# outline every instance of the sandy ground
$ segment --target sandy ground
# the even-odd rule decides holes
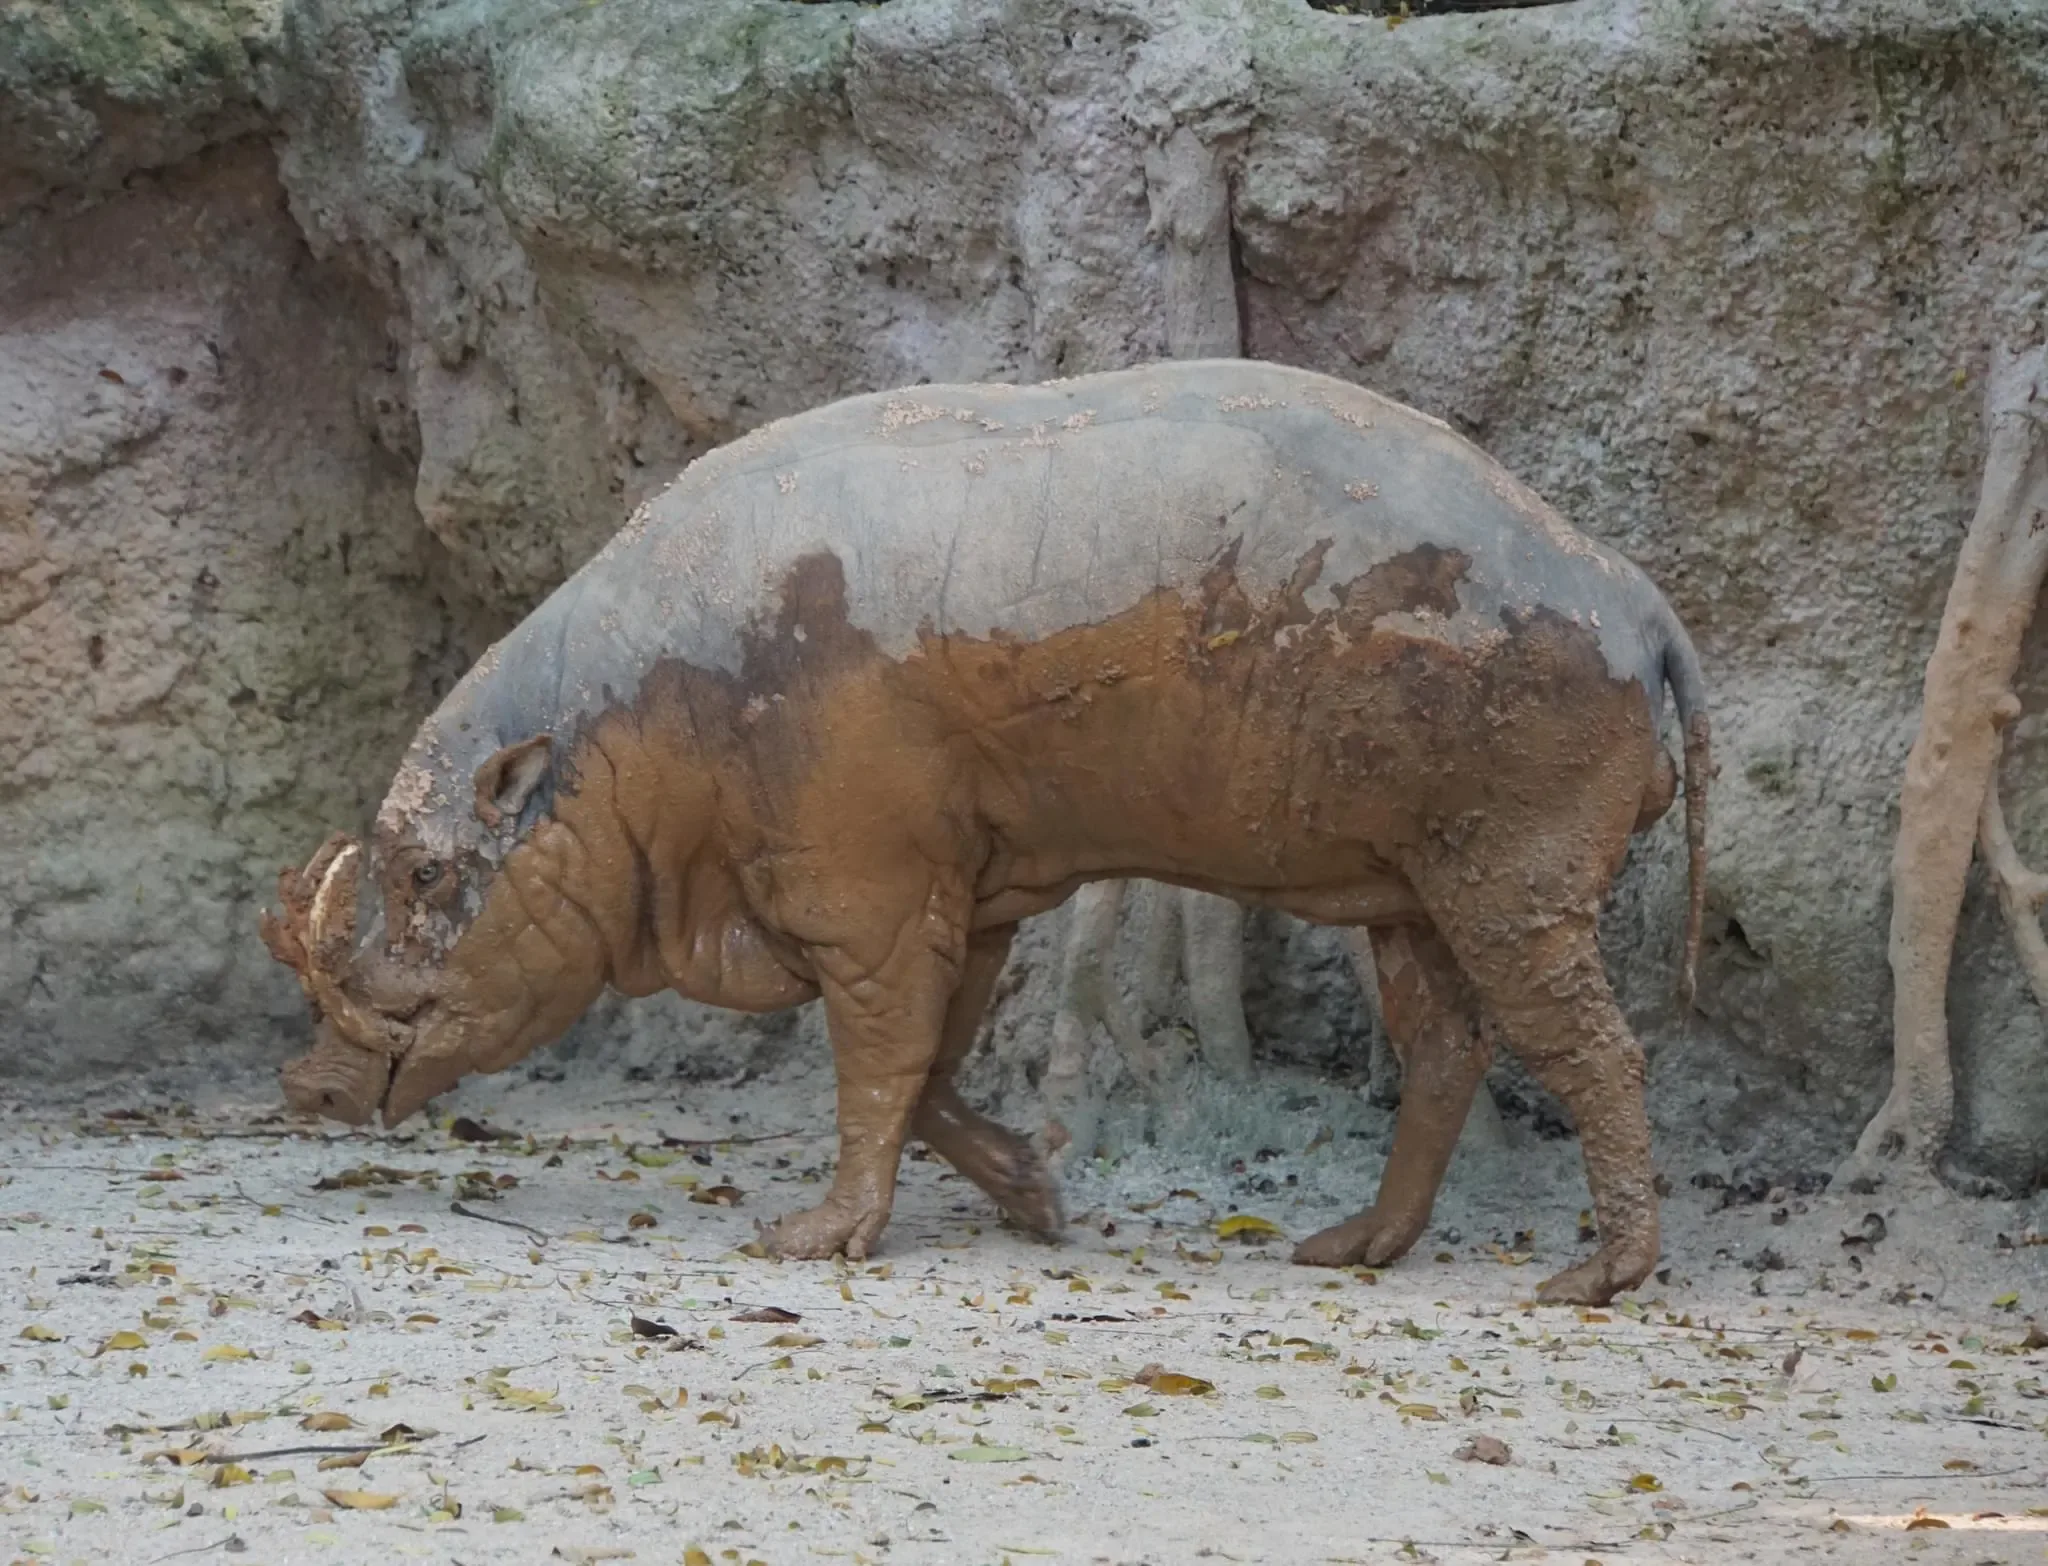
[[[2048,1387],[2028,1317],[2048,1313],[2048,1251],[2029,1244],[2030,1208],[1947,1196],[1912,1201],[1701,1189],[1674,1159],[1661,1280],[1605,1312],[1530,1307],[1534,1282],[1579,1251],[1577,1146],[1519,1133],[1510,1168],[1456,1167],[1430,1239],[1379,1276],[1293,1269],[1270,1234],[1218,1234],[1234,1214],[1300,1236],[1353,1206],[1378,1172],[1386,1121],[1340,1090],[1271,1080],[1230,1100],[1257,1133],[1190,1135],[1070,1174],[1067,1242],[1052,1248],[1002,1228],[983,1198],[935,1161],[910,1161],[885,1253],[867,1265],[778,1264],[745,1253],[756,1220],[812,1199],[831,1159],[829,1079],[821,1071],[737,1090],[490,1080],[442,1103],[437,1125],[353,1136],[277,1118],[270,1100],[0,1112],[0,1547],[10,1562],[309,1561],[977,1562],[1826,1560],[2035,1561],[2048,1554]],[[455,1112],[519,1134],[514,1142],[465,1144],[446,1129]]]

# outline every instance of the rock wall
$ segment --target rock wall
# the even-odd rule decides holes
[[[263,952],[249,950],[249,919],[273,861],[300,854],[314,814],[355,820],[381,793],[378,777],[415,718],[464,666],[431,540],[415,522],[406,463],[370,440],[360,405],[390,349],[366,294],[350,277],[310,264],[262,139],[237,139],[130,178],[118,198],[17,212],[0,247],[0,752],[0,1032],[9,1071],[96,1076],[191,1063],[223,1049],[270,1054],[305,1025]]]
[[[1978,475],[1978,374],[1992,337],[2039,320],[2048,211],[2048,7],[2035,0],[1598,0],[1393,25],[1280,0],[894,0],[876,7],[760,0],[89,0],[0,13],[0,706],[12,744],[0,758],[0,1062],[22,1076],[280,1056],[297,1042],[297,999],[249,933],[273,868],[365,813],[411,725],[492,630],[533,603],[690,456],[767,418],[882,384],[1082,373],[1164,350],[1161,148],[1190,134],[1226,166],[1248,352],[1345,375],[1447,417],[1661,581],[1698,638],[1714,685],[1720,774],[1712,827],[1711,937],[1698,1016],[1676,1018],[1669,999],[1682,878],[1673,830],[1642,843],[1608,917],[1610,965],[1650,1042],[1658,1119],[1774,1170],[1830,1163],[1880,1097],[1888,1059],[1887,860],[1919,680]],[[2022,1184],[2048,1168],[2043,1022],[2016,977],[1994,907],[1972,893],[1954,992],[1962,1169]],[[1253,1020],[1267,1054],[1325,1065],[1363,1058],[1365,1017],[1326,935],[1255,922]],[[663,1004],[599,1008],[575,1044],[665,1074],[814,1047],[810,1022],[726,1023]],[[1041,1047],[1046,959],[1027,942],[999,1016],[990,1087],[1019,1086]],[[2044,734],[2028,718],[2007,761],[2008,807],[2023,849],[2048,858]],[[2022,699],[2048,709],[2048,659],[2031,649]]]

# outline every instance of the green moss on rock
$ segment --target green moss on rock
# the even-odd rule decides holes
[[[65,0],[61,5],[13,2],[0,7],[0,92],[29,92],[59,88],[101,95],[129,107],[187,105],[198,100],[253,96],[252,50],[277,32],[285,0]]]
[[[560,239],[567,230],[625,247],[697,237],[710,214],[755,172],[770,171],[846,116],[842,87],[852,51],[857,6],[794,6],[779,0],[710,0],[682,15],[660,0],[606,0],[530,27],[503,52],[500,108],[491,152],[491,172],[516,219]]]

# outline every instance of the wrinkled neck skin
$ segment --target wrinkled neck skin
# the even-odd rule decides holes
[[[474,784],[441,758],[462,753],[429,721],[378,816],[357,895],[363,917],[342,989],[356,1005],[324,1021],[317,1046],[286,1086],[294,1102],[339,1119],[365,1120],[381,1106],[385,1125],[395,1125],[469,1072],[496,1072],[562,1035],[608,985],[634,997],[669,988],[708,1004],[757,1012],[799,1004],[817,993],[800,953],[765,930],[750,914],[718,822],[714,779],[696,757],[687,722],[642,723],[630,712],[615,710],[566,743],[557,737],[548,775],[524,809],[492,826],[478,818]],[[362,1007],[375,1016],[375,1031],[361,1025]]]

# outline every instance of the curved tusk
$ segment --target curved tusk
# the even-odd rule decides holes
[[[349,840],[334,856],[318,883],[310,903],[309,930],[315,948],[325,945],[329,935],[328,924],[336,902],[342,901],[347,928],[340,932],[345,943],[353,939],[354,909],[355,900],[352,880],[360,853],[360,845],[353,840]]]

